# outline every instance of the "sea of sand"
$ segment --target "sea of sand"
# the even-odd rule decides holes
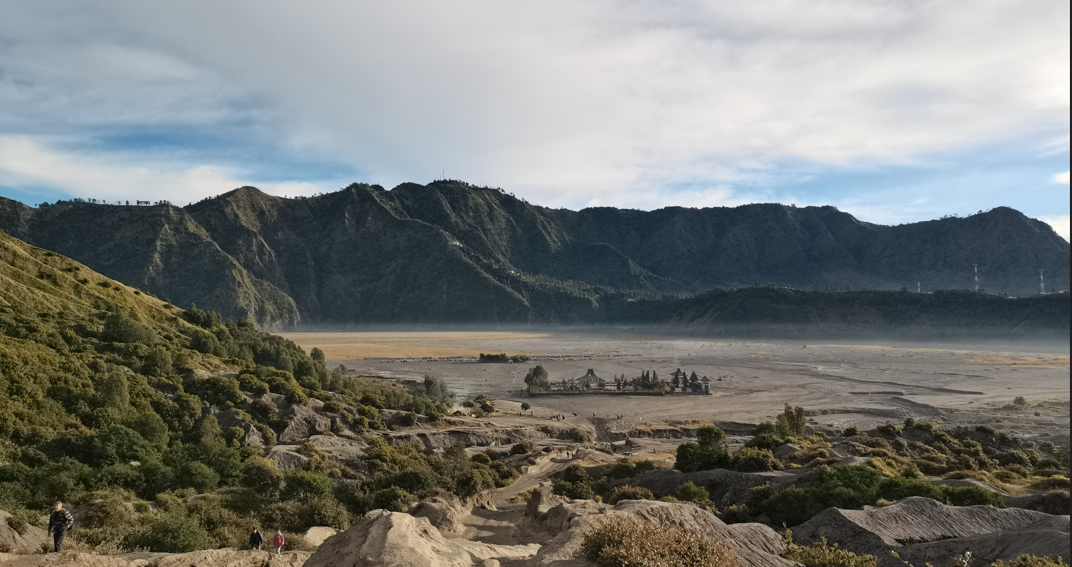
[[[691,420],[752,424],[773,418],[788,403],[808,409],[814,424],[835,429],[901,421],[907,414],[919,419],[966,425],[993,423],[1007,431],[1030,438],[1067,442],[1069,434],[1069,345],[817,342],[770,340],[716,340],[649,335],[564,333],[452,332],[291,333],[282,335],[308,350],[321,348],[332,366],[344,365],[349,372],[391,379],[419,379],[428,374],[444,380],[462,397],[484,393],[514,407],[523,401],[532,405],[537,413],[606,417],[619,416],[635,424]],[[537,363],[543,365],[553,380],[582,376],[590,369],[608,380],[617,375],[636,376],[649,369],[664,377],[679,369],[711,378],[713,396],[542,396],[531,399],[520,394],[526,372]],[[486,364],[469,359],[482,353],[526,354],[534,359],[527,363]],[[1017,395],[1026,398],[1027,407],[1012,406]]]

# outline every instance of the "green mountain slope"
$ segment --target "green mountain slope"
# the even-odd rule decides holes
[[[451,407],[453,396],[443,383],[429,377],[411,393],[401,386],[326,369],[322,352],[308,355],[293,343],[261,331],[245,320],[223,322],[219,314],[194,308],[186,310],[104,276],[68,258],[29,245],[0,231],[0,509],[12,514],[6,524],[17,531],[36,520],[57,499],[72,505],[78,511],[76,545],[174,552],[221,547],[241,547],[254,526],[270,526],[296,533],[315,525],[346,528],[353,515],[398,500],[453,492],[461,498],[498,486],[517,476],[508,466],[473,462],[460,444],[443,458],[420,454],[412,446],[399,451],[370,436],[390,426],[440,419]],[[361,451],[370,447],[370,463],[334,461],[307,442],[312,435],[323,435]],[[402,464],[424,475],[430,484],[410,495],[390,485]],[[278,454],[266,452],[279,440],[292,444],[282,452],[291,459],[280,471]]]
[[[396,323],[631,323],[613,306],[616,298],[668,300],[720,287],[779,285],[803,289],[915,289],[918,281],[924,290],[972,288],[973,265],[979,265],[981,287],[991,293],[1037,294],[1039,270],[1044,270],[1052,287],[1068,289],[1070,246],[1047,225],[1005,207],[977,215],[891,227],[865,223],[831,207],[796,207],[771,204],[709,209],[669,208],[649,212],[603,208],[568,211],[535,206],[497,190],[443,180],[427,185],[403,184],[390,191],[357,183],[337,192],[311,198],[281,199],[247,187],[186,207],[126,207],[67,202],[35,209],[0,198],[0,227],[33,244],[66,254],[104,273],[185,305],[194,302],[235,318],[244,316],[270,326]]]

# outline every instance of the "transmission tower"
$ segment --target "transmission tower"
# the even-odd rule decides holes
[[[1040,295],[1045,295],[1044,274],[1044,270],[1039,270],[1040,282]]]
[[[974,291],[977,292],[979,291],[978,268],[978,264],[974,264]]]

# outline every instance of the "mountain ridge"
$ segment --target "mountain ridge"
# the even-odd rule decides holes
[[[966,289],[972,286],[973,264],[980,264],[981,287],[991,292],[1018,295],[1038,293],[1038,270],[1044,270],[1053,287],[1068,288],[1069,245],[1046,224],[1004,207],[963,218],[948,218],[896,226],[867,223],[834,208],[763,204],[701,209],[678,207],[641,211],[601,207],[575,211],[535,206],[501,191],[450,180],[424,185],[404,183],[389,191],[377,185],[353,184],[337,192],[306,198],[280,199],[248,186],[184,207],[162,205],[134,207],[68,202],[34,208],[0,197],[0,228],[31,244],[65,254],[109,276],[183,304],[196,303],[234,318],[245,317],[271,327],[392,323],[606,323],[611,321],[600,301],[616,293],[635,298],[671,298],[715,289],[772,285],[804,289],[915,289]]]

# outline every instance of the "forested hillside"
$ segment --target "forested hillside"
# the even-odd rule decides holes
[[[196,303],[235,319],[243,317],[271,327],[395,323],[615,324],[633,322],[607,306],[618,300],[673,300],[718,288],[777,286],[808,290],[971,289],[977,263],[981,288],[991,293],[1037,295],[1039,270],[1045,270],[1049,288],[1068,289],[1069,245],[1046,224],[1004,207],[965,218],[950,218],[893,227],[865,223],[831,207],[798,207],[768,204],[702,209],[673,207],[649,212],[612,209],[556,210],[533,205],[498,190],[443,180],[428,185],[404,184],[388,192],[379,186],[357,185],[313,198],[283,199],[246,187],[180,209],[166,204],[139,207],[65,202],[34,208],[0,198],[0,228],[34,245],[65,254],[109,276],[185,305]],[[663,322],[673,314],[664,307]]]
[[[265,453],[282,436],[301,443],[315,426],[323,434],[356,437],[385,427],[385,413],[393,409],[403,422],[442,416],[452,405],[449,392],[431,378],[414,395],[402,387],[326,369],[321,353],[311,357],[289,341],[260,331],[244,320],[226,322],[216,313],[193,308],[186,310],[99,274],[68,258],[28,245],[0,231],[0,509],[13,514],[12,527],[37,522],[38,513],[57,499],[76,503],[85,515],[79,518],[79,541],[96,545],[111,542],[123,548],[144,547],[164,551],[185,551],[205,547],[239,546],[257,522],[296,531],[315,525],[347,526],[352,510],[360,512],[372,498],[376,484],[341,486],[340,481],[355,474],[309,448],[303,449],[308,466],[284,474]],[[380,457],[389,458],[393,451],[384,446]],[[145,500],[155,500],[159,508],[151,511]],[[194,504],[189,495],[206,494]]]

